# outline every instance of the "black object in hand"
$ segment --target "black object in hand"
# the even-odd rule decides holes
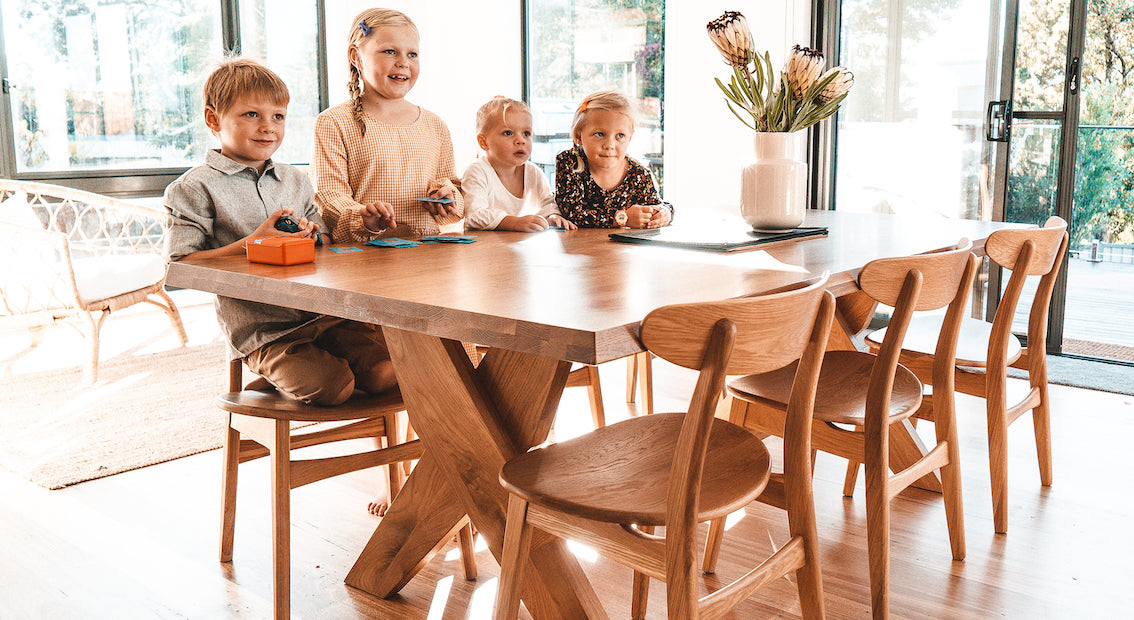
[[[285,232],[291,233],[295,233],[300,231],[299,223],[296,219],[289,215],[281,215],[275,224],[275,229]]]

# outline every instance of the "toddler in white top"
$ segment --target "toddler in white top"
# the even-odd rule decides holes
[[[525,232],[538,232],[554,226],[570,230],[577,227],[558,212],[549,183],[538,167],[529,161],[532,141],[532,114],[523,102],[497,96],[479,108],[476,119],[478,144],[486,155],[469,165],[462,179],[462,192],[465,198],[465,229],[502,230]]]

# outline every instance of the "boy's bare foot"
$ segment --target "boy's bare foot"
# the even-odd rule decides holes
[[[384,516],[388,510],[389,504],[385,497],[378,497],[368,503],[368,512],[373,515],[380,517]]]
[[[389,494],[385,484],[383,484],[381,489],[369,503],[367,509],[370,514],[381,517],[385,515],[389,506]]]

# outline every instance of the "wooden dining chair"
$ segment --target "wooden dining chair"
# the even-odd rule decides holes
[[[1049,307],[1057,275],[1068,245],[1067,222],[1059,217],[1050,217],[1042,228],[1001,230],[991,234],[985,244],[986,253],[992,262],[1012,272],[991,322],[967,317],[960,323],[954,390],[985,399],[994,525],[996,533],[1006,533],[1008,524],[1007,475],[1007,428],[1029,410],[1032,414],[1041,485],[1052,485],[1051,441],[1046,363],[1046,335]],[[941,330],[941,316],[915,316],[908,329],[900,361],[927,384],[936,386],[932,370],[936,359],[933,344]],[[1012,330],[1013,319],[1028,276],[1040,276],[1028,315],[1027,346],[1023,346]],[[1010,404],[1007,392],[1007,370],[1009,366],[1026,369],[1030,389],[1018,400]],[[886,330],[867,335],[866,342],[870,347],[880,347],[886,336]],[[934,404],[930,396],[929,409]]]
[[[229,362],[229,392],[217,396],[218,406],[228,413],[228,424],[223,447],[222,512],[220,561],[231,562],[233,552],[238,465],[265,456],[270,457],[273,555],[273,606],[275,618],[290,618],[290,490],[334,476],[381,465],[388,466],[389,496],[392,501],[403,483],[403,468],[394,464],[421,457],[423,450],[420,440],[398,443],[397,416],[406,409],[398,390],[378,395],[368,395],[358,392],[344,404],[333,406],[313,406],[285,396],[274,390],[242,389],[242,362],[237,359]],[[360,438],[373,438],[379,442],[379,449],[330,457],[301,459],[293,458],[292,452],[307,447]],[[473,553],[466,523],[462,531],[461,547],[466,578],[475,578],[475,563],[468,575]],[[293,422],[303,426],[293,431]]]
[[[647,351],[638,353],[627,358],[626,403],[636,403],[636,393],[640,385],[643,414],[649,415],[654,412],[653,391],[652,354]]]
[[[957,330],[964,313],[977,263],[967,239],[951,249],[921,255],[874,260],[863,267],[858,278],[859,288],[877,302],[894,307],[887,336],[877,354],[855,351],[828,351],[819,377],[812,434],[813,448],[866,464],[867,538],[871,603],[874,618],[886,618],[889,612],[890,501],[913,482],[940,471],[952,557],[961,561],[965,555],[959,455],[952,397],[953,360],[957,344]],[[939,309],[947,306],[945,326],[936,344],[938,361],[933,371],[941,390],[934,419],[936,445],[908,467],[891,475],[891,427],[902,425],[900,432],[916,433],[909,423],[922,401],[922,382],[898,362],[905,331],[914,311]],[[734,398],[729,420],[762,433],[783,436],[796,372],[795,366],[730,380],[727,392]],[[710,524],[703,569],[711,573],[723,534],[724,518]]]
[[[641,323],[641,344],[662,359],[700,372],[687,414],[660,413],[630,418],[575,438],[520,454],[504,465],[499,477],[510,496],[495,615],[498,620],[517,617],[520,591],[533,528],[586,544],[635,571],[632,613],[636,619],[644,617],[648,577],[666,581],[669,618],[710,618],[725,614],[764,585],[795,572],[804,618],[824,617],[822,590],[811,483],[809,432],[818,373],[834,313],[834,298],[824,290],[826,276],[805,287],[773,294],[715,302],[665,306],[649,313]],[[701,598],[695,558],[697,524],[736,511],[758,497],[787,508],[790,537],[767,559],[731,583]],[[792,394],[785,445],[786,472],[781,484],[769,486],[770,456],[762,441],[749,431],[713,416],[727,375],[772,370],[799,359],[798,374]],[[607,616],[592,600],[586,615],[598,618]],[[659,525],[665,527],[664,535],[652,534]]]

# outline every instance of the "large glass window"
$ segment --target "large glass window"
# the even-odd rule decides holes
[[[214,0],[188,0],[160,2],[125,1],[120,2],[4,0],[2,7],[17,173],[70,171],[97,169],[184,167],[200,161],[199,149],[211,142],[201,119],[200,88],[203,78],[200,68],[220,55],[220,4]]]
[[[535,141],[531,159],[553,178],[555,154],[571,146],[570,125],[578,102],[591,91],[616,87],[638,103],[638,121],[629,153],[651,169],[661,188],[664,120],[664,0],[528,0],[529,62],[527,75]]]
[[[309,159],[313,122],[320,105],[317,3],[312,0],[271,0],[246,0],[238,3],[231,0],[6,0],[0,5],[11,117],[14,164],[6,172],[27,176],[70,177],[129,174],[145,170],[178,170],[199,164],[216,141],[203,122],[201,85],[231,44],[244,56],[260,60],[283,77],[291,93],[287,136],[275,159],[292,163],[306,163]],[[224,22],[232,6],[239,6],[239,28],[232,42],[223,41]]]

